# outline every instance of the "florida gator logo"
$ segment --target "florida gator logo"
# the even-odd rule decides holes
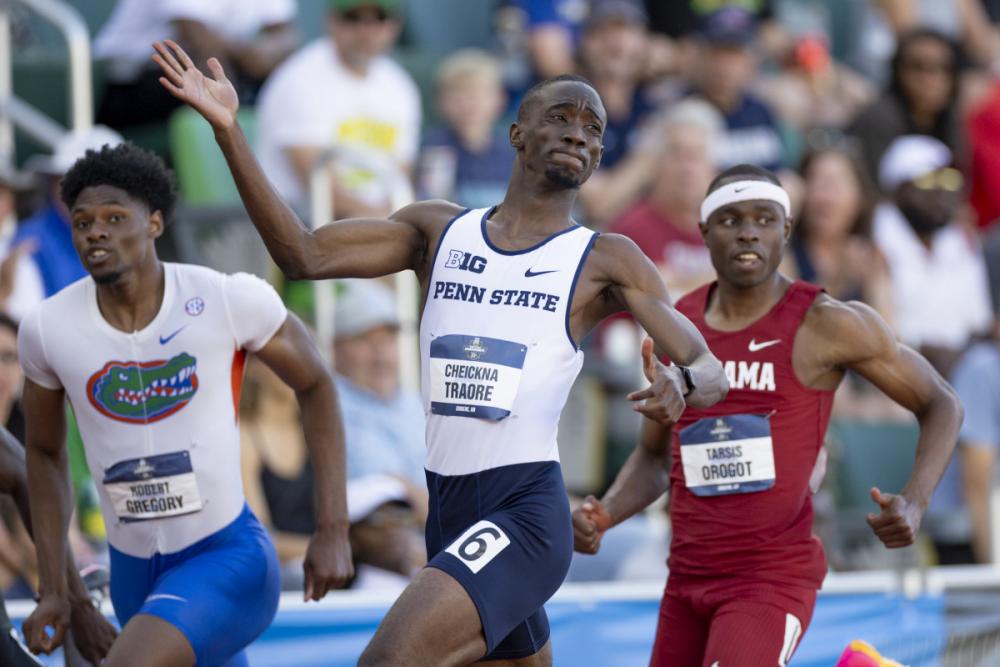
[[[184,352],[170,359],[139,363],[133,362],[111,361],[91,376],[87,384],[87,395],[94,408],[109,418],[126,423],[141,424],[159,421],[177,412],[191,401],[198,389],[195,358]]]

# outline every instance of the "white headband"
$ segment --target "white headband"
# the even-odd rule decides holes
[[[783,207],[786,217],[791,217],[790,199],[786,191],[781,187],[766,181],[754,180],[744,180],[730,183],[714,191],[706,197],[701,206],[701,221],[706,222],[713,212],[724,206],[734,203],[755,200],[773,201]]]

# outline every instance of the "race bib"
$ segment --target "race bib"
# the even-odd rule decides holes
[[[106,470],[102,483],[110,498],[119,519],[124,522],[140,521],[181,515],[200,511],[202,505],[195,475],[191,464],[189,452],[181,451],[118,462]]]
[[[686,486],[694,494],[700,496],[712,496],[763,491],[774,486],[776,474],[769,420],[761,415],[730,415],[721,417],[702,419],[680,431],[680,451]]]
[[[469,417],[491,420],[501,420],[510,414],[518,390],[527,349],[524,344],[492,338],[461,335],[446,335],[434,339],[430,346],[430,385],[432,414]]]

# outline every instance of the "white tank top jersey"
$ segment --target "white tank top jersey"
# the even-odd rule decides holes
[[[462,475],[519,463],[558,461],[557,432],[560,413],[583,362],[583,354],[569,332],[569,308],[581,268],[598,234],[577,224],[523,251],[498,249],[487,237],[486,220],[491,209],[465,211],[445,227],[434,258],[420,329],[423,397],[427,414],[427,471],[443,475]]]
[[[239,515],[244,505],[239,454],[238,404],[246,353],[260,350],[282,326],[288,313],[277,294],[265,281],[247,274],[226,275],[203,267],[164,263],[165,289],[159,312],[144,330],[128,333],[113,328],[100,313],[95,283],[88,275],[46,300],[21,323],[18,343],[20,360],[26,376],[44,388],[65,390],[80,429],[89,468],[98,488],[109,541],[116,550],[141,558],[176,552],[225,527]]]

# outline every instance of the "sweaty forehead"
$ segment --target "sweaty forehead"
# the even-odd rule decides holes
[[[589,110],[599,117],[602,121],[606,120],[606,112],[599,96],[595,90],[582,82],[574,81],[561,81],[548,85],[539,92],[537,102],[542,110],[558,106],[567,106],[582,107]]]

